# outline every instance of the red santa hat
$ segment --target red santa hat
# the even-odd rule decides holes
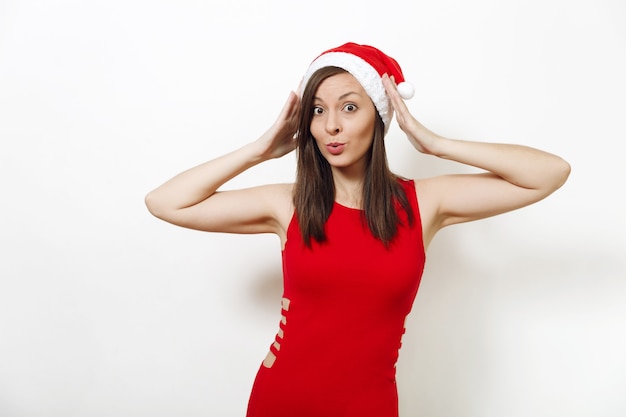
[[[414,86],[407,82],[397,61],[373,46],[356,44],[350,42],[322,53],[312,62],[306,72],[302,81],[302,86],[306,86],[313,73],[322,68],[332,66],[342,68],[351,74],[363,87],[373,102],[384,123],[387,131],[393,114],[391,107],[382,82],[382,77],[385,73],[394,78],[400,95],[405,99],[413,98],[414,92]]]

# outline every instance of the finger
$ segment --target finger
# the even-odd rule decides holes
[[[298,85],[298,88],[296,89],[296,93],[299,97],[302,96],[303,91],[302,90],[302,84],[304,77],[302,77]]]
[[[297,112],[298,104],[298,98],[294,91],[290,92],[288,97],[278,117],[278,120],[289,120],[294,117]]]
[[[299,114],[300,108],[300,98],[302,94],[301,87],[302,89],[302,79],[301,79],[296,90],[291,92],[287,102],[290,104],[290,112],[286,116],[289,118],[295,118]],[[295,102],[293,101],[295,98]]]
[[[291,100],[291,104],[289,116],[291,118],[295,118],[299,115],[301,102],[300,97],[297,93],[292,93],[290,96]]]
[[[399,113],[401,112],[403,113],[408,112],[408,108],[397,90],[395,83],[387,74],[384,74],[382,78],[383,84],[392,104],[395,111]]]

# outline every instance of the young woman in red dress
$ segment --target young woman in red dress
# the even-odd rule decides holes
[[[395,368],[406,316],[410,311],[421,279],[427,247],[439,229],[458,223],[472,221],[517,209],[543,199],[563,185],[571,170],[567,162],[552,154],[522,145],[469,141],[446,138],[427,129],[409,111],[403,100],[413,95],[396,60],[374,47],[349,43],[322,53],[310,64],[298,93],[291,93],[277,120],[261,137],[232,152],[181,173],[146,195],[146,204],[152,214],[175,225],[209,232],[277,234],[282,244],[284,287],[282,317],[276,338],[258,372],[248,404],[248,417],[398,417],[398,407]],[[397,122],[417,152],[479,168],[481,173],[408,179],[392,174],[387,164],[384,139],[395,111]],[[257,164],[289,153],[297,148],[297,176],[294,184],[272,184],[221,192],[222,184]]]

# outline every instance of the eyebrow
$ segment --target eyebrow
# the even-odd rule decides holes
[[[338,97],[338,101],[340,101],[351,95],[356,95],[360,97],[363,96],[357,92],[351,91],[346,93],[345,93]],[[323,101],[322,99],[316,96],[314,96],[314,100],[318,100]]]

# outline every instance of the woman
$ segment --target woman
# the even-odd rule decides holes
[[[395,369],[405,319],[415,298],[424,266],[426,249],[437,231],[446,226],[471,221],[517,209],[545,198],[565,182],[571,169],[565,161],[554,155],[524,146],[447,139],[428,130],[411,115],[403,100],[413,94],[397,62],[374,47],[349,43],[326,51],[313,61],[303,79],[301,95],[291,93],[279,117],[263,136],[239,149],[177,175],[146,196],[147,207],[156,216],[173,224],[205,231],[235,233],[276,233],[283,247],[284,294],[280,326],[275,340],[256,377],[248,407],[248,417],[332,417],[398,417]],[[397,177],[388,169],[383,139],[395,110],[398,123],[418,152],[480,168],[485,173],[441,176],[412,180]],[[230,191],[217,191],[225,182],[253,166],[267,160],[280,157],[298,148],[296,184],[275,184]]]

